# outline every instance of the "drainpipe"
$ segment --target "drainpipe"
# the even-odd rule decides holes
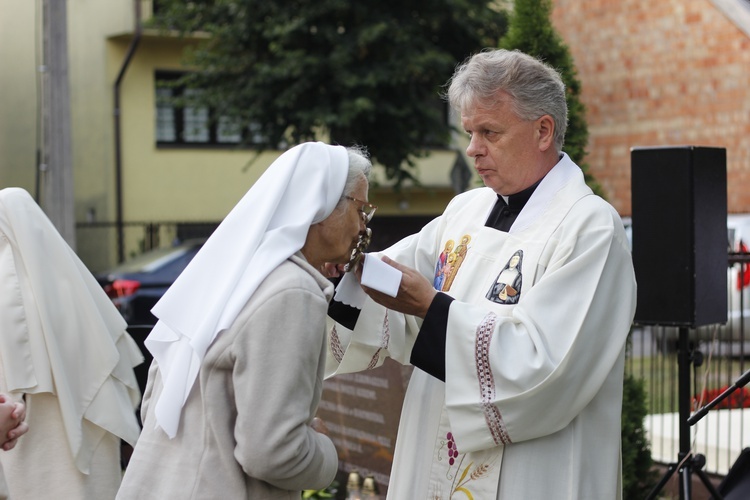
[[[121,84],[125,73],[140,41],[142,32],[141,13],[141,0],[134,0],[135,12],[135,31],[127,52],[114,84],[114,130],[115,146],[116,220],[118,262],[124,262],[124,232],[123,213],[122,190],[122,162],[121,139],[121,115],[120,100]]]

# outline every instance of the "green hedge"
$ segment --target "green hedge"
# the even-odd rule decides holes
[[[624,379],[622,414],[622,462],[623,484],[623,499],[630,499],[645,498],[657,483],[658,475],[654,469],[649,445],[646,435],[644,424],[644,420],[647,414],[646,394],[643,380],[638,379],[627,373]]]

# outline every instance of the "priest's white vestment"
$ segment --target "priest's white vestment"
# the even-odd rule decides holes
[[[405,395],[388,492],[388,500],[454,499],[601,500],[621,498],[620,426],[625,343],[635,311],[636,286],[628,242],[617,211],[586,187],[581,170],[565,154],[534,191],[508,233],[483,225],[498,196],[490,188],[479,188],[455,197],[442,215],[411,236],[381,253],[417,270],[432,281],[448,240],[469,242],[463,253],[447,294],[455,299],[449,308],[445,355],[445,382],[415,368]],[[329,319],[328,376],[380,366],[386,356],[407,364],[423,319],[387,310],[367,298],[353,331]],[[511,290],[512,300],[505,300],[490,293],[515,253],[521,291]]]

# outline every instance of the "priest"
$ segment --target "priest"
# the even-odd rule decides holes
[[[469,137],[467,152],[485,186],[456,196],[442,214],[417,233],[366,259],[378,258],[403,272],[395,297],[364,286],[369,297],[354,315],[334,303],[330,309],[327,376],[379,366],[387,356],[415,367],[405,396],[388,493],[388,499],[543,499],[596,500],[621,498],[620,425],[625,344],[635,309],[636,286],[628,242],[618,213],[586,185],[581,169],[562,151],[567,121],[566,90],[557,70],[519,51],[489,50],[476,54],[458,67],[449,83],[448,98]],[[358,279],[357,273],[347,273],[343,280]],[[452,263],[447,277],[444,262]],[[454,255],[441,255],[449,247]]]

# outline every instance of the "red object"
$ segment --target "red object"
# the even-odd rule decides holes
[[[741,264],[739,270],[737,277],[737,290],[741,290],[741,289],[750,285],[750,266],[747,264]],[[739,252],[746,253],[748,252],[748,248],[741,239],[739,245]]]
[[[729,409],[750,408],[750,392],[746,387],[742,387],[735,390],[716,405],[714,409]],[[699,406],[704,406],[712,401],[729,388],[729,386],[725,386],[720,388],[704,390],[699,394],[694,396],[693,401],[694,410],[697,410]]]
[[[133,280],[118,279],[109,284],[104,286],[104,290],[111,299],[128,296],[134,294],[139,288],[141,284],[139,281]]]

